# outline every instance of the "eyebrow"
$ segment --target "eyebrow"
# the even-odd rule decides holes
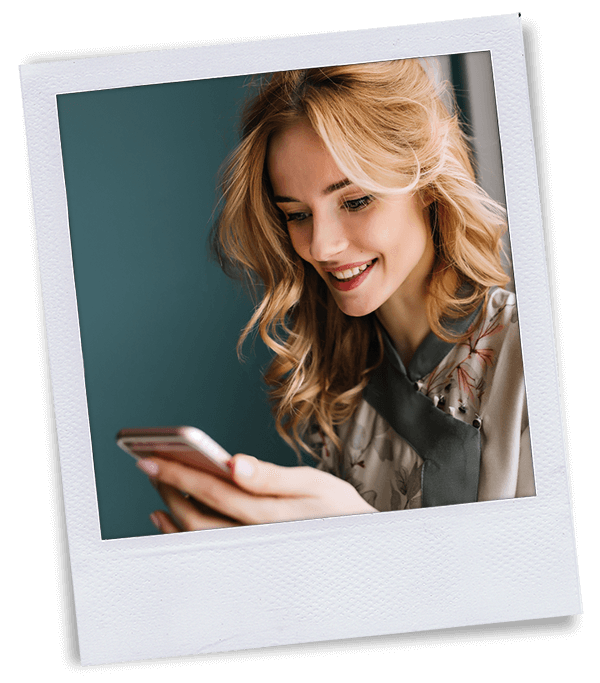
[[[337,191],[352,184],[352,181],[346,178],[338,182],[332,184],[325,188],[322,193],[323,195],[327,195]],[[300,201],[294,198],[283,196],[275,196],[273,200],[277,203],[294,202],[301,203]]]

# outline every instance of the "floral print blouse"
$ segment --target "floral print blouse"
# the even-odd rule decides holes
[[[436,338],[438,355],[444,356],[432,369],[427,366],[436,361],[435,354],[431,355],[431,345],[421,344],[406,371],[398,356],[394,361],[400,372],[407,373],[414,390],[427,398],[426,412],[417,415],[431,415],[427,424],[415,424],[411,415],[398,415],[398,411],[410,410],[409,401],[400,401],[395,413],[386,410],[395,397],[387,394],[380,412],[364,396],[351,419],[337,430],[343,444],[340,452],[317,428],[308,437],[319,461],[318,467],[349,481],[367,502],[380,511],[407,509],[425,506],[535,495],[530,439],[515,294],[501,289],[493,289],[488,298],[486,314],[465,343],[445,344]],[[448,463],[455,471],[446,475],[446,464],[431,454],[426,440],[419,439],[419,432],[441,429],[439,436],[429,434],[429,443],[438,443],[441,450],[451,452]],[[477,441],[448,440],[444,424],[476,435]],[[428,486],[428,476],[440,491],[439,495],[424,496]],[[462,462],[463,450],[471,449],[471,464]],[[446,482],[459,491],[446,494],[443,490]],[[412,432],[416,437],[402,436],[397,431],[403,434]],[[382,416],[381,412],[389,412],[389,421]],[[439,410],[451,418],[435,415]],[[470,487],[471,493],[460,491]],[[458,426],[453,419],[465,424]]]

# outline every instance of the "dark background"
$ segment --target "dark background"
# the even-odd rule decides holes
[[[291,667],[302,674],[304,661],[313,673],[315,664],[330,663],[332,672],[343,675],[349,666],[356,676],[362,662],[368,675],[387,662],[406,675],[472,671],[483,662],[487,673],[497,662],[503,675],[536,675],[540,666],[581,663],[584,622],[581,616],[487,625],[208,655],[126,663],[79,669],[76,627],[52,399],[18,75],[18,64],[90,57],[399,24],[447,20],[480,15],[477,11],[459,16],[438,9],[434,14],[398,15],[386,21],[344,22],[335,11],[336,25],[295,19],[292,26],[271,25],[241,12],[235,28],[214,18],[207,26],[188,28],[180,16],[168,22],[154,16],[128,23],[98,16],[81,31],[69,31],[51,8],[47,17],[37,12],[11,48],[9,109],[15,132],[16,162],[10,180],[19,220],[13,232],[17,236],[4,253],[21,256],[16,283],[11,276],[7,286],[17,294],[8,300],[16,303],[9,314],[10,349],[17,348],[14,365],[20,372],[9,401],[18,427],[37,436],[34,447],[16,449],[19,459],[5,480],[10,495],[4,518],[17,542],[15,566],[9,566],[10,584],[21,598],[11,610],[8,659],[25,656],[42,665],[45,671],[88,677],[125,673],[187,673],[205,677],[208,663],[223,667],[220,672],[261,673],[265,666],[270,673],[285,676]],[[589,36],[584,18],[577,15],[541,17],[539,10],[522,13],[530,94],[565,426],[573,456],[574,411],[575,378],[570,366],[574,334],[566,320],[579,298],[576,285],[585,286],[591,268],[587,228],[593,191],[575,186],[580,160],[577,150],[590,141],[583,138],[587,109],[576,103],[593,81],[585,70]],[[571,457],[570,475],[574,514],[581,508],[581,476],[577,458]],[[578,405],[578,425],[585,424],[587,406]],[[583,583],[582,552],[579,548],[580,572]]]
[[[164,504],[130,457],[116,445],[114,436],[123,427],[189,424],[201,428],[231,452],[246,452],[283,465],[297,464],[293,451],[276,435],[260,374],[270,358],[262,343],[245,343],[246,362],[240,364],[234,346],[252,311],[252,303],[239,284],[228,279],[208,256],[208,234],[217,200],[215,188],[218,168],[237,141],[238,110],[246,92],[244,77],[60,95],[58,104],[72,248],[102,538],[107,539],[156,533],[147,515]]]

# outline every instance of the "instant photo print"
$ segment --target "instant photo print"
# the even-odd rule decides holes
[[[518,15],[30,64],[20,67],[49,357],[81,659],[83,664],[98,664],[571,615],[581,610],[558,389],[555,350],[521,27]],[[249,453],[280,466],[297,466],[297,455],[278,435],[262,376],[272,357],[258,336],[246,339],[240,360],[236,344],[256,305],[238,281],[228,278],[210,249],[211,228],[222,207],[220,192],[223,165],[239,142],[241,111],[264,75],[287,70],[389,61],[418,57],[435,81],[451,83],[446,106],[457,114],[468,139],[478,184],[508,212],[503,265],[517,303],[534,485],[517,497],[480,500],[428,493],[430,505],[405,509],[160,534],[150,520],[150,512],[164,506],[159,494],[114,437],[125,428],[191,425],[204,431],[230,453]],[[452,471],[430,465],[419,476],[422,490],[441,492]],[[469,438],[482,427],[477,414],[469,420]],[[379,411],[386,416],[389,405],[384,394]],[[465,365],[461,382],[474,381]],[[435,410],[441,411],[445,399],[438,395]]]

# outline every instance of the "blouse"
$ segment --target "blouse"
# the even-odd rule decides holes
[[[523,367],[515,295],[508,291],[497,288],[490,291],[485,314],[464,343],[447,343],[430,333],[419,347],[406,368],[388,336],[384,335],[384,361],[374,372],[352,417],[337,429],[342,445],[340,450],[316,427],[306,436],[319,461],[318,467],[348,481],[370,505],[381,511],[464,503],[535,495],[535,490]],[[480,312],[476,312],[452,324],[450,329],[461,334],[469,329]]]

